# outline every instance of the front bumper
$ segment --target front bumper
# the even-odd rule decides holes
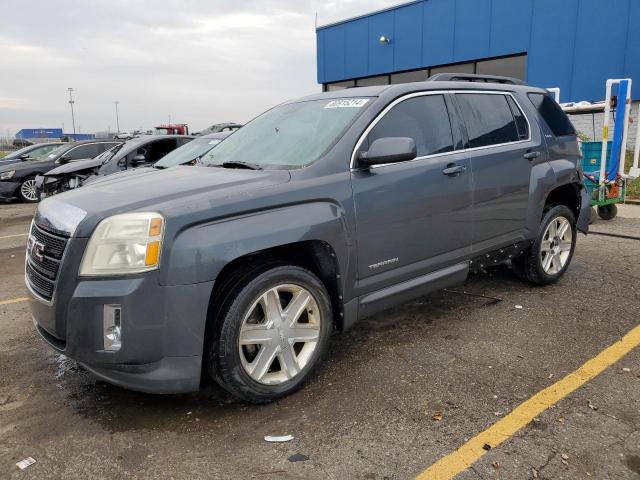
[[[17,198],[17,193],[20,183],[12,181],[0,181],[0,201],[8,201],[13,200]]]
[[[78,255],[72,255],[86,240],[71,239],[52,301],[46,301],[30,290],[30,305],[36,330],[51,347],[68,357],[77,361],[103,380],[129,389],[151,393],[177,393],[199,390],[207,311],[213,282],[174,286],[161,286],[158,282],[158,271],[127,278],[77,278]],[[105,351],[104,346],[104,304],[121,306],[122,316],[122,347],[118,352]]]

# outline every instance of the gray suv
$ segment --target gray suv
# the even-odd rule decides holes
[[[195,391],[209,378],[247,402],[265,403],[297,390],[322,360],[333,330],[346,330],[365,317],[431,292],[464,281],[472,270],[507,262],[522,279],[541,286],[558,280],[570,265],[578,230],[587,233],[590,203],[582,182],[576,134],[569,120],[545,90],[529,87],[511,79],[441,75],[427,82],[359,88],[315,95],[279,105],[254,119],[201,158],[199,165],[140,169],[103,179],[40,203],[28,239],[26,278],[35,327],[47,343],[110,383],[145,392],[168,393]]]

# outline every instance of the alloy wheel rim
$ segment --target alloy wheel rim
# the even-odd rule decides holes
[[[34,201],[38,199],[36,184],[35,179],[29,179],[22,184],[20,189],[23,197],[30,201]]]
[[[566,265],[569,259],[573,242],[573,232],[569,221],[566,217],[560,216],[553,219],[546,228],[541,245],[540,252],[540,258],[542,267],[545,273],[551,275],[558,274]]]
[[[321,320],[317,302],[311,293],[300,285],[290,284],[280,284],[261,293],[252,303],[243,320],[238,340],[241,363],[244,370],[254,381],[267,385],[276,385],[289,381],[298,375],[310,361],[316,349],[320,336]]]

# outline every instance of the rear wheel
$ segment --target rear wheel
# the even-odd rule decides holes
[[[533,245],[521,256],[512,261],[516,273],[521,279],[537,285],[543,285],[555,282],[564,274],[570,263],[575,249],[577,233],[574,214],[569,208],[563,205],[558,205],[549,209],[545,214],[542,221],[539,233]]]
[[[210,375],[227,390],[239,398],[252,403],[267,403],[293,392],[302,386],[304,382],[319,363],[327,349],[333,323],[329,296],[324,286],[311,271],[295,266],[276,266],[238,282],[227,295],[218,317],[218,334],[210,346],[208,366]]]
[[[603,205],[598,207],[598,215],[604,220],[611,220],[617,216],[617,206],[614,204],[609,204],[607,205]]]
[[[35,177],[28,177],[22,181],[18,190],[18,195],[20,199],[24,202],[30,203],[34,203],[39,201],[39,194],[38,190],[36,186],[36,182]]]

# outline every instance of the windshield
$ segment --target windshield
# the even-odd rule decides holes
[[[27,146],[13,152],[9,154],[4,157],[0,158],[0,160],[4,160],[15,159],[19,157],[21,155],[25,153],[29,153],[32,149],[33,151],[33,146]]]
[[[173,129],[165,128],[161,128],[157,127],[155,128],[154,129],[154,134],[159,135],[168,135],[173,133]]]
[[[369,102],[367,98],[349,98],[351,99],[317,100],[281,105],[270,110],[255,119],[229,137],[217,147],[202,157],[201,162],[207,166],[220,166],[224,164],[236,162],[253,164],[261,168],[298,168],[311,164],[327,151],[340,137],[347,127]]]
[[[196,162],[205,154],[215,147],[219,143],[223,140],[220,139],[207,139],[196,139],[172,151],[163,157],[153,165],[157,168],[166,168],[191,162]]]
[[[116,153],[124,146],[124,143],[117,145],[95,157],[97,159],[102,160],[102,165],[106,164],[109,160],[113,158]]]
[[[54,149],[48,154],[46,158],[50,159],[54,159],[58,157],[63,153],[70,148],[70,144],[65,144],[63,145],[58,147]]]

